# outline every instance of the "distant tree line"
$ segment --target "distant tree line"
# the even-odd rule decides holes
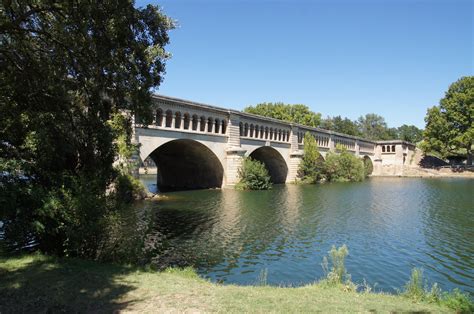
[[[313,127],[318,127],[337,132],[374,140],[381,140],[398,139],[416,143],[422,140],[422,130],[413,125],[403,125],[397,128],[389,128],[383,117],[374,113],[370,113],[360,117],[355,121],[339,116],[329,117],[322,119],[320,113],[316,113],[310,110],[308,106],[301,104],[294,104],[294,105],[278,102],[276,103],[261,103],[254,106],[249,106],[244,109],[245,112],[269,117]]]

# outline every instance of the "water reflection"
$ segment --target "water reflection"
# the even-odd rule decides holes
[[[215,281],[244,284],[254,284],[262,268],[268,270],[268,284],[295,285],[308,283],[322,277],[321,260],[332,245],[348,244],[350,252],[347,262],[348,269],[357,283],[365,279],[372,284],[377,283],[377,289],[392,291],[405,283],[412,267],[423,267],[428,278],[439,283],[446,290],[457,286],[473,294],[474,289],[474,246],[472,242],[474,229],[472,198],[474,180],[443,180],[392,178],[377,178],[361,183],[326,184],[309,186],[277,185],[272,191],[251,191],[217,190],[179,192],[166,194],[169,198],[158,202],[144,202],[137,205],[124,233],[129,234],[136,247],[131,251],[142,261],[152,262],[159,267],[193,265],[200,274]]]

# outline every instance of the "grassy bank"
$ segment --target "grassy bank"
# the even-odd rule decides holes
[[[426,312],[454,312],[448,308],[421,302],[416,302],[400,296],[370,293],[345,292],[341,287],[325,287],[315,284],[297,288],[284,288],[264,286],[245,287],[241,286],[214,284],[200,278],[190,269],[155,272],[133,267],[103,264],[75,259],[59,259],[37,255],[28,255],[19,257],[0,258],[0,313],[21,312],[91,312],[112,312],[118,310],[137,312],[243,312],[303,312],[313,311],[334,312],[405,312],[409,311]]]

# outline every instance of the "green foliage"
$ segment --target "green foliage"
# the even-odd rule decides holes
[[[330,130],[341,133],[356,136],[360,136],[362,135],[360,131],[359,132],[358,124],[355,122],[347,118],[344,118],[344,119],[340,116],[336,116],[334,117],[329,117],[323,120],[321,124],[321,127],[325,129]]]
[[[324,175],[327,181],[333,181],[338,182],[351,181],[362,181],[365,177],[366,172],[363,161],[347,151],[344,147],[338,147],[339,153],[330,152],[326,155],[326,159],[324,165]]]
[[[424,141],[422,147],[425,152],[435,151],[445,157],[449,154],[461,154],[467,156],[468,164],[472,164],[472,147],[474,143],[474,76],[470,76],[461,78],[450,86],[443,99],[440,100],[440,105],[429,108],[425,118],[426,126],[423,135]]]
[[[423,273],[422,269],[416,268],[412,269],[412,270],[410,278],[406,285],[405,284],[403,295],[410,298],[418,301],[422,300],[425,296],[425,292],[423,278]]]
[[[414,268],[411,273],[410,279],[405,286],[402,295],[413,300],[418,302],[423,301],[443,305],[454,310],[458,313],[470,313],[474,312],[474,304],[468,295],[463,293],[457,289],[455,289],[451,292],[443,292],[435,282],[429,289],[428,284],[423,278],[423,273],[422,269]]]
[[[316,127],[320,125],[321,121],[321,114],[313,112],[305,105],[301,104],[294,104],[292,105],[279,102],[277,103],[262,103],[255,106],[249,106],[244,109],[244,113],[245,112],[277,119],[309,126]]]
[[[117,177],[115,181],[116,186],[115,189],[115,196],[118,204],[123,203],[130,203],[134,200],[138,198],[139,199],[143,198],[146,194],[146,189],[142,182],[129,174],[120,173]]]
[[[446,292],[442,293],[442,295],[440,299],[439,304],[443,305],[454,310],[458,313],[474,313],[474,303],[471,299],[468,294],[462,293],[459,289],[455,289],[450,292]]]
[[[370,158],[364,158],[363,161],[364,167],[364,171],[365,177],[368,177],[371,173],[372,175],[373,169],[373,164]]]
[[[423,139],[423,131],[415,126],[413,125],[409,125],[403,124],[403,125],[399,127],[397,133],[398,133],[397,138],[401,140],[407,141],[415,144],[419,142]]]
[[[115,113],[111,115],[111,119],[107,121],[111,128],[113,132],[115,140],[115,145],[117,154],[116,159],[114,163],[114,167],[123,175],[127,175],[131,173],[133,169],[138,166],[138,161],[133,161],[132,158],[133,154],[138,155],[138,144],[133,144],[131,140],[132,132],[132,127],[130,117],[121,113]]]
[[[322,173],[324,164],[324,160],[318,151],[318,147],[316,139],[308,132],[304,135],[304,152],[303,157],[300,163],[298,171],[298,176],[303,182],[308,183],[315,183],[322,179]]]
[[[354,283],[352,283],[350,274],[348,274],[345,265],[345,260],[349,253],[347,246],[345,244],[338,248],[333,245],[331,249],[328,253],[330,258],[331,264],[331,268],[329,268],[329,262],[327,256],[324,256],[322,264],[323,270],[327,276],[321,282],[321,284],[329,286],[334,286],[343,285],[345,290],[351,291],[355,291],[357,287]]]
[[[271,178],[268,172],[263,163],[257,160],[248,157],[243,160],[242,167],[238,170],[240,181],[236,186],[237,189],[248,190],[266,190],[272,188]]]
[[[386,123],[383,117],[373,113],[363,116],[359,117],[358,122],[360,132],[364,138],[375,140],[384,140],[393,139],[394,134],[390,134]]]
[[[168,55],[163,49],[169,40],[168,33],[174,23],[156,7],[150,5],[142,9],[135,9],[133,1],[96,3],[52,2],[26,0],[4,2],[0,11],[0,42],[2,53],[0,72],[0,111],[2,115],[0,122],[0,194],[1,198],[0,221],[4,222],[4,235],[11,248],[21,248],[34,241],[45,251],[61,254],[94,256],[104,219],[112,209],[106,191],[118,174],[127,172],[126,161],[118,172],[112,165],[119,158],[119,162],[130,159],[132,147],[130,140],[130,121],[118,113],[124,111],[138,114],[146,120],[151,120],[151,90],[160,84]]]

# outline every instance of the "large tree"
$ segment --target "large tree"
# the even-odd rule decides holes
[[[398,127],[397,131],[398,135],[397,133],[399,139],[413,143],[416,143],[422,140],[422,136],[423,132],[422,130],[413,125],[409,125],[403,124],[402,126]]]
[[[386,123],[384,117],[378,115],[373,113],[372,113],[359,117],[358,122],[359,130],[363,137],[374,140],[384,140],[393,138],[394,134],[390,134]]]
[[[450,86],[444,97],[440,100],[440,104],[429,109],[425,118],[426,126],[423,136],[424,140],[423,145],[424,150],[428,152],[434,151],[445,157],[450,154],[462,154],[466,156],[468,165],[472,165],[472,147],[474,143],[474,76],[469,76],[461,78]]]
[[[334,117],[329,117],[323,120],[321,124],[322,128],[330,130],[341,133],[355,136],[359,136],[360,134],[357,123],[347,118],[343,118],[339,115]]]
[[[249,106],[244,109],[244,112],[250,113],[273,118],[296,123],[313,127],[318,127],[321,122],[321,114],[311,111],[306,105],[300,104],[286,104],[279,102],[275,103],[261,103],[254,106]]]
[[[138,114],[146,120],[150,120],[151,89],[158,87],[165,71],[165,61],[168,56],[164,49],[169,40],[168,33],[174,23],[155,6],[137,9],[132,1],[124,0],[110,2],[14,0],[3,1],[0,7],[0,146],[0,219],[3,223],[4,235],[19,247],[34,239],[43,249],[59,253],[94,254],[94,249],[88,250],[96,242],[91,228],[103,215],[107,204],[106,189],[117,175],[112,166],[117,150],[118,129],[131,131],[128,119],[110,120],[125,109]],[[123,121],[122,126],[116,127],[116,121]]]

